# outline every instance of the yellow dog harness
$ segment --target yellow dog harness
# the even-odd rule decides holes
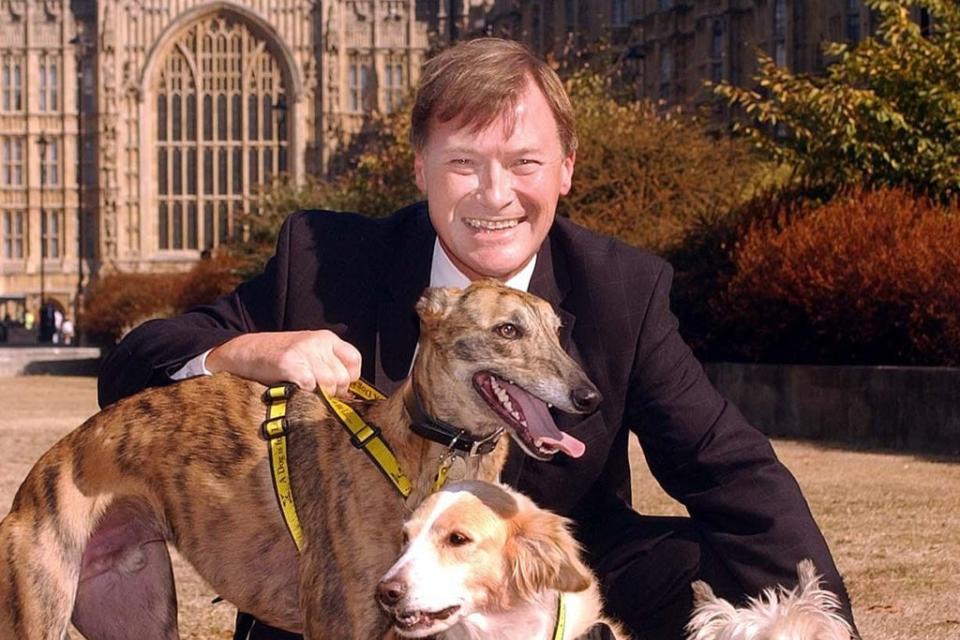
[[[302,528],[296,511],[287,458],[287,401],[297,386],[290,384],[272,386],[264,392],[263,399],[267,406],[267,415],[261,427],[261,433],[268,443],[273,483],[278,502],[288,530],[298,549],[302,549],[303,537]],[[412,490],[412,483],[400,468],[399,463],[386,441],[382,437],[380,429],[367,423],[349,404],[320,390],[319,394],[330,410],[349,433],[351,444],[366,453],[403,498],[407,498]],[[359,380],[350,384],[350,391],[363,400],[380,400],[385,398],[384,394],[365,381]],[[447,455],[441,460],[433,485],[433,491],[437,491],[445,484],[454,455]]]

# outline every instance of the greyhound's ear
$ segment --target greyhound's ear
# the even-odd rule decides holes
[[[580,548],[570,532],[568,520],[549,511],[537,508],[522,510],[513,521],[513,536],[507,547],[513,569],[513,585],[521,595],[529,598],[547,589],[554,589],[565,592],[579,592],[588,588],[593,580],[592,574],[580,558]]]
[[[451,288],[441,288],[433,287],[426,289],[417,303],[415,308],[422,321],[428,323],[445,318],[450,312],[461,293],[461,289]]]

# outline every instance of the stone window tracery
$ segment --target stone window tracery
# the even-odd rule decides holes
[[[41,226],[41,249],[43,258],[59,258],[61,253],[62,229],[62,222],[63,214],[62,210],[56,209],[45,209],[42,211]]]
[[[58,57],[54,55],[43,55],[40,59],[38,73],[39,98],[38,105],[40,111],[57,111],[59,107],[59,70]]]
[[[4,136],[0,145],[2,148],[2,165],[0,165],[0,177],[2,177],[2,186],[7,187],[18,187],[23,185],[23,137],[19,136]]]
[[[22,210],[8,210],[3,212],[2,227],[2,241],[3,251],[2,258],[10,260],[24,259],[24,244],[25,212]]]
[[[49,138],[44,148],[46,156],[40,159],[43,165],[41,175],[41,185],[57,186],[60,182],[60,165],[59,142],[58,138]]]
[[[8,52],[0,57],[0,84],[2,88],[2,110],[6,112],[14,112],[21,111],[23,107],[22,95],[23,77],[23,61],[20,55]]]
[[[406,94],[406,89],[404,79],[404,63],[401,57],[392,57],[388,57],[384,65],[384,76],[383,80],[384,92],[384,106],[385,112],[389,113],[399,108]]]
[[[284,83],[279,63],[264,41],[241,22],[217,14],[188,28],[178,39],[162,64],[156,100],[158,224],[158,248],[162,250],[205,249],[217,246],[236,233],[239,216],[251,210],[258,186],[287,171],[288,148]]]
[[[370,58],[364,54],[354,54],[350,55],[348,73],[348,111],[354,113],[367,113],[372,110],[371,99],[372,70]]]

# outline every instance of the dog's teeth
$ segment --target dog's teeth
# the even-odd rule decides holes
[[[549,408],[553,408],[553,405],[550,403],[546,403],[547,407]]]

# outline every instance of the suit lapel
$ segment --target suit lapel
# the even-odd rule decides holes
[[[559,339],[562,347],[576,359],[579,360],[572,342],[572,333],[576,318],[574,314],[563,306],[570,288],[570,280],[564,253],[554,243],[551,233],[541,247],[530,283],[529,292],[542,298],[549,302],[560,317],[561,325]],[[516,446],[511,446],[505,467],[501,473],[501,481],[515,487],[528,457]]]
[[[419,323],[414,306],[429,282],[431,260],[435,235],[426,212],[426,207],[422,204],[422,211],[408,220],[398,237],[392,239],[384,250],[393,252],[393,257],[387,260],[383,278],[383,290],[377,310],[377,333],[374,378],[375,385],[386,393],[394,391],[407,376],[419,334]]]

